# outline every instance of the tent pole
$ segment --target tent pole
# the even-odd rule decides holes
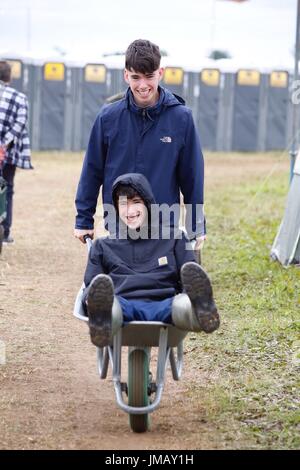
[[[299,119],[298,112],[298,105],[294,99],[292,105],[293,112],[292,113],[292,142],[290,152],[290,183],[294,175],[293,174],[294,166],[296,158],[298,151],[298,123]],[[297,0],[297,11],[296,34],[295,54],[294,75],[294,84],[299,78],[299,60],[300,46],[299,42],[300,38],[300,0]]]

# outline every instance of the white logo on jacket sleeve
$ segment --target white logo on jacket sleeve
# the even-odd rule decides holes
[[[172,138],[169,136],[165,136],[161,138],[160,137],[160,141],[164,143],[170,143],[172,142]]]
[[[167,265],[168,264],[168,260],[166,256],[159,258],[158,261],[159,266]]]

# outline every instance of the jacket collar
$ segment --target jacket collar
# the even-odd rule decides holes
[[[160,86],[158,87],[159,95],[159,99],[155,105],[151,107],[141,108],[135,103],[131,89],[128,87],[125,98],[127,104],[127,108],[134,112],[138,114],[146,113],[147,117],[152,118],[156,115],[160,113],[162,109],[166,107],[179,105],[181,104],[185,104],[184,100],[180,97],[173,94],[169,90]]]
[[[135,103],[134,99],[133,94],[130,88],[129,87],[126,94],[127,104],[128,108],[132,111],[139,114],[146,113],[147,116],[151,118],[151,116],[152,116],[159,113],[163,104],[165,95],[164,88],[163,90],[160,86],[158,89],[159,93],[159,98],[155,105],[144,108],[140,107]]]

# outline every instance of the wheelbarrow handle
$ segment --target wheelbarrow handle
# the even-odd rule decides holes
[[[88,234],[87,234],[83,236],[83,239],[87,246],[88,252],[89,252],[92,246],[92,237]]]

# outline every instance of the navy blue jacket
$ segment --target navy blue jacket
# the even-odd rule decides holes
[[[115,293],[127,299],[138,299],[161,300],[171,297],[182,290],[180,282],[180,268],[186,262],[196,260],[189,241],[181,231],[180,238],[174,240],[174,236],[169,239],[133,239],[129,236],[125,239],[120,239],[110,236],[95,240],[90,251],[83,283],[88,286],[96,274],[104,273],[110,275],[113,281]],[[144,201],[147,207],[155,202],[149,183],[142,174],[126,174],[118,178],[113,185],[113,192],[120,183],[129,184],[137,191]]]
[[[184,105],[184,101],[166,89],[159,87],[160,95],[159,101],[155,106],[147,108],[138,108],[134,102],[131,90],[128,89],[125,98],[103,107],[97,117],[92,129],[79,183],[76,198],[77,215],[76,220],[76,229],[92,229],[94,225],[93,217],[95,212],[99,191],[102,185],[103,203],[112,203],[111,197],[113,181],[119,176],[126,173],[140,173],[145,175],[151,185],[157,204],[165,203],[169,205],[180,202],[180,189],[184,197],[184,204],[199,205],[198,221],[193,215],[192,233],[188,230],[190,239],[205,233],[203,211],[204,163],[199,140],[195,127],[191,111]]]

